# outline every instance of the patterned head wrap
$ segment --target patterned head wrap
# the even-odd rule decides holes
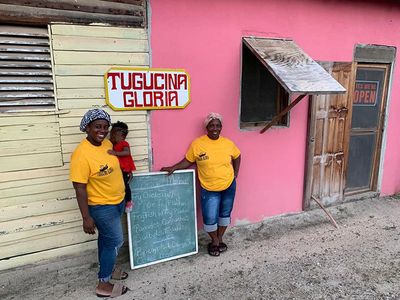
[[[92,122],[99,119],[103,119],[109,122],[110,125],[111,123],[111,119],[109,114],[105,111],[101,109],[99,109],[95,108],[97,109],[92,109],[86,112],[81,121],[80,126],[80,131],[84,132],[86,131],[86,127]]]
[[[217,113],[212,112],[205,118],[204,123],[204,127],[207,127],[210,122],[215,119],[219,120],[221,123],[222,126],[222,117],[221,115]]]

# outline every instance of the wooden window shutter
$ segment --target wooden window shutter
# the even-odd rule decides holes
[[[0,25],[0,111],[6,111],[41,108],[51,108],[55,106],[54,92],[50,49],[49,36],[47,27],[32,27],[5,25]]]

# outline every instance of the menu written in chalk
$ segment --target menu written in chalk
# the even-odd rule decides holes
[[[195,184],[195,174],[193,170],[181,170],[175,172],[168,177],[165,172],[146,173],[134,174],[133,179],[130,183],[134,205],[132,212],[128,216],[128,227],[129,237],[130,259],[131,268],[134,269],[169,260],[198,253],[196,212],[195,205],[196,201]]]

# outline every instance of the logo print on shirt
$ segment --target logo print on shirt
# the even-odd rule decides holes
[[[210,158],[208,157],[206,152],[200,152],[199,155],[199,161],[209,160],[208,159]]]
[[[107,164],[103,165],[100,165],[100,170],[99,168],[98,176],[105,176],[113,172],[113,168],[109,168]]]

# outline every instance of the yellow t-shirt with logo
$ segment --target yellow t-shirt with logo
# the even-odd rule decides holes
[[[216,140],[210,139],[207,135],[203,135],[192,142],[185,156],[188,161],[193,163],[196,162],[200,183],[203,188],[209,191],[222,191],[228,188],[234,180],[234,172],[232,164],[232,159],[238,158],[240,154],[240,151],[232,141],[226,138],[221,136]]]
[[[112,143],[107,139],[104,140],[100,146],[94,146],[85,138],[77,147],[72,154],[70,166],[70,180],[74,182],[87,184],[88,204],[91,205],[119,204],[123,200],[125,192],[125,188],[121,171],[118,159],[116,156],[108,154],[107,151],[112,148]]]

